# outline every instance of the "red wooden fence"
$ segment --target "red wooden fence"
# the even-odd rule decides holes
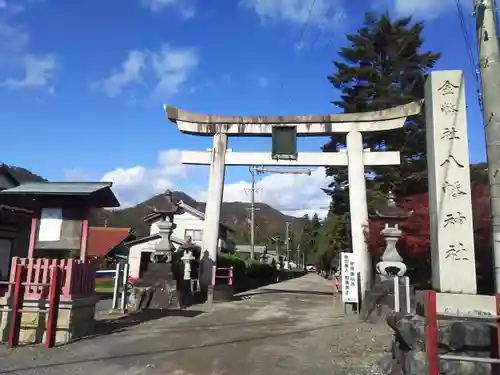
[[[62,287],[60,299],[64,301],[68,301],[84,297],[93,296],[95,288],[95,266],[90,262],[77,259],[58,259],[36,258],[27,258],[13,257],[11,265],[10,282],[13,283],[9,287],[9,295],[13,284],[14,284],[15,272],[17,265],[22,265],[26,267],[26,287],[24,291],[24,298],[34,300],[47,299],[47,289],[40,285],[50,283],[51,274],[50,270],[52,266],[57,266],[61,271],[61,275]]]

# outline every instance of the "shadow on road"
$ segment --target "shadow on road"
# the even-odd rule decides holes
[[[186,351],[207,348],[243,343],[258,341],[272,338],[283,337],[311,332],[333,327],[337,327],[343,325],[359,325],[359,322],[347,323],[343,323],[324,325],[306,329],[292,331],[283,333],[271,334],[265,334],[248,338],[244,338],[199,345],[183,346],[175,348],[123,354],[115,356],[100,357],[62,362],[59,362],[47,364],[40,364],[33,366],[11,369],[1,372],[2,374],[13,373],[17,373],[22,371],[37,370],[47,368],[51,368],[59,366],[78,365],[95,362],[100,362],[108,360],[113,360],[133,357],[148,356]]]
[[[284,289],[266,288],[261,288],[261,289],[244,293],[237,297],[241,299],[244,297],[249,297],[258,295],[273,294],[296,294],[309,295],[328,296],[332,296],[335,294],[332,292],[321,292],[317,291],[297,290]]]
[[[95,332],[93,335],[83,338],[86,339],[93,338],[123,331],[127,329],[145,322],[151,321],[167,317],[180,317],[193,318],[203,313],[202,311],[188,310],[159,310],[149,309],[130,314],[119,318],[96,321],[95,328]]]
[[[143,330],[134,330],[133,334],[135,338],[141,335],[155,333],[184,333],[188,334],[197,331],[202,331],[211,330],[211,331],[227,329],[231,330],[238,329],[247,329],[255,327],[261,327],[269,326],[273,327],[279,324],[282,327],[294,327],[297,323],[295,318],[279,317],[281,318],[275,318],[251,321],[226,322],[218,324],[207,323],[207,324],[190,325],[175,327],[155,327],[154,330],[148,327]],[[105,336],[95,337],[95,339],[105,338]]]

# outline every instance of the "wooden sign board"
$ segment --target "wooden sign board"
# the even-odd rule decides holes
[[[297,132],[296,127],[288,126],[272,127],[272,159],[277,160],[297,160]]]
[[[40,216],[40,220],[38,220],[37,236],[36,238],[35,249],[46,250],[52,249],[55,250],[78,250],[81,248],[83,213],[82,209],[70,208],[42,208]]]

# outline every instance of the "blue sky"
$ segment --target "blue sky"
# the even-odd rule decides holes
[[[425,49],[443,52],[438,69],[462,69],[466,71],[469,113],[469,138],[472,162],[484,160],[484,141],[474,79],[459,21],[455,0],[315,0],[71,0],[0,0],[0,125],[3,137],[1,162],[21,166],[52,180],[72,179],[113,180],[116,191],[124,204],[134,204],[168,187],[184,190],[202,199],[207,186],[208,170],[203,167],[183,167],[179,161],[179,149],[203,150],[210,146],[210,139],[181,134],[164,116],[161,106],[166,103],[197,112],[231,114],[308,114],[337,112],[329,102],[337,97],[337,92],[326,80],[338,50],[345,42],[345,33],[359,28],[366,10],[388,10],[394,14],[412,14],[426,21]],[[319,188],[327,183],[321,170],[310,176],[268,176],[261,178],[258,199],[282,208],[306,208],[316,211],[327,203]],[[246,200],[249,176],[246,168],[230,168],[226,174],[225,200]],[[270,140],[232,139],[229,146],[236,151],[266,151],[270,149]],[[463,8],[471,41],[475,42],[474,21],[471,15],[471,0],[463,0]],[[325,139],[312,138],[299,140],[300,151],[318,151]]]

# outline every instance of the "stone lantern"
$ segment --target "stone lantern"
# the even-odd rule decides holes
[[[179,249],[183,251],[183,255],[181,259],[183,261],[184,265],[184,275],[183,279],[186,281],[191,279],[191,262],[195,260],[196,259],[193,253],[197,246],[192,243],[192,239],[191,236],[186,236],[185,239],[185,244],[181,245]]]
[[[172,192],[168,190],[164,193],[165,199],[162,203],[160,210],[155,207],[152,208],[152,213],[160,215],[160,221],[157,225],[161,239],[155,246],[155,250],[151,254],[151,262],[156,263],[172,263],[172,254],[175,248],[171,240],[172,233],[176,226],[174,222],[174,215],[181,213],[181,209],[172,199]]]
[[[376,265],[376,270],[382,277],[397,276],[403,276],[406,272],[407,268],[396,247],[396,245],[402,234],[402,232],[399,228],[399,223],[403,220],[407,218],[414,212],[398,207],[395,202],[395,195],[390,191],[386,204],[380,207],[376,211],[376,217],[385,221],[385,228],[380,232],[384,237],[386,243],[386,247],[381,259]]]
[[[136,309],[141,309],[148,308],[159,309],[176,308],[180,307],[177,288],[177,281],[174,277],[172,259],[175,248],[171,240],[172,233],[176,226],[174,222],[174,216],[182,212],[180,207],[172,199],[172,192],[168,189],[164,194],[164,201],[161,202],[161,208],[151,207],[152,214],[159,216],[160,220],[157,225],[161,237],[150,256],[151,261],[146,272],[134,284],[133,299]]]

